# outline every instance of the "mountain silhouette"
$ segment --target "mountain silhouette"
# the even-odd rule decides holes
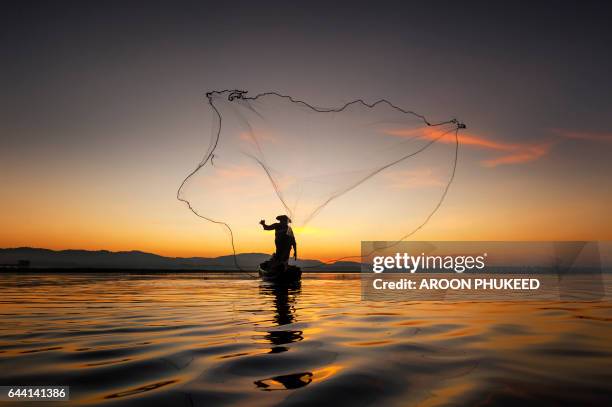
[[[81,250],[62,250],[58,251],[40,248],[21,247],[0,249],[0,265],[14,265],[23,260],[29,261],[30,268],[83,269],[128,269],[163,270],[192,270],[227,271],[236,269],[233,255],[222,256],[210,258],[204,257],[167,257],[140,251],[121,251],[115,252],[104,250],[95,251]],[[308,267],[310,271],[360,271],[360,263],[344,261],[332,264],[325,264],[318,260],[298,260],[295,264],[301,267]],[[271,255],[263,253],[243,253],[237,255],[237,260],[243,269],[255,270],[260,263],[269,259]]]

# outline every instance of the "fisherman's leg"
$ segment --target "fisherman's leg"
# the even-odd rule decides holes
[[[287,242],[281,242],[283,243],[279,244],[278,251],[278,256],[280,261],[287,262],[289,258],[291,247],[289,243]]]
[[[275,239],[275,252],[273,256],[275,259],[280,260],[282,252],[282,241],[278,239]]]

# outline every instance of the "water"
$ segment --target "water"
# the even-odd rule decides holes
[[[1,275],[0,279],[0,385],[71,385],[71,404],[105,405],[247,405],[423,405],[609,405],[612,395],[612,306],[610,302],[362,302],[359,277],[340,274],[305,277],[299,287],[276,288],[256,280],[233,278],[203,278],[202,274],[134,275],[122,274]]]

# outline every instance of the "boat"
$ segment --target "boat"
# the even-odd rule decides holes
[[[276,261],[272,259],[260,264],[258,269],[260,277],[265,281],[269,281],[279,283],[292,283],[300,281],[302,272],[300,267],[292,265],[288,265],[285,263]]]

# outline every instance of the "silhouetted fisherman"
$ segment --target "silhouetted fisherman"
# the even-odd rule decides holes
[[[292,247],[294,251],[294,259],[297,260],[297,247],[295,238],[292,230],[289,224],[291,220],[287,215],[280,215],[275,218],[280,222],[269,225],[266,224],[265,220],[261,220],[260,223],[265,230],[275,230],[275,239],[276,253],[274,254],[274,258],[279,261],[287,263]]]

